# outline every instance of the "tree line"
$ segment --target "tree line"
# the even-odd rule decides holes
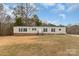
[[[39,11],[40,10],[38,10],[29,3],[19,3],[21,4],[17,3],[16,5],[17,6],[12,9],[13,11],[12,10],[11,15],[7,14],[6,10],[4,6],[4,4],[0,4],[0,34],[1,36],[6,35],[13,35],[13,27],[16,26],[59,26],[63,27],[65,25],[57,25],[49,23],[47,24],[43,22],[39,19],[38,15],[34,14]],[[72,26],[70,27],[66,26],[67,28],[67,33],[70,34],[79,34],[79,26]],[[74,30],[75,28],[75,32]]]
[[[69,25],[71,26],[67,26],[67,33],[70,34],[79,34],[79,25]]]
[[[21,3],[19,4],[19,3],[16,3],[16,7],[15,7],[12,9],[14,11],[10,12],[10,14],[7,14],[5,7],[4,7],[5,5],[0,3],[0,35],[13,35],[13,28],[14,26],[46,26],[48,24],[42,22],[37,15],[35,13],[39,11],[29,3],[26,3],[24,4],[24,3]],[[49,24],[49,25],[51,25],[51,26],[56,26],[52,24]],[[10,14],[11,14],[11,15]]]

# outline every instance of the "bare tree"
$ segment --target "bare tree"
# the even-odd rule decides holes
[[[34,14],[36,10],[36,8],[34,7],[29,3],[24,4],[20,3],[22,4],[16,4],[18,5],[14,8],[13,15],[14,13],[15,17],[19,17],[18,16],[22,18],[23,24],[24,22],[27,26],[28,25],[28,21],[30,16]]]
[[[67,33],[70,34],[79,34],[79,25],[71,25],[73,26],[67,27]]]
[[[17,5],[14,9],[13,13],[15,17],[19,16],[20,17],[24,17],[25,13],[24,5],[22,4],[18,4],[17,2]]]
[[[3,4],[0,4],[0,22],[2,22],[4,18],[4,9]]]
[[[4,8],[3,4],[0,4],[0,34],[2,34],[3,30],[2,32],[3,27],[2,29],[2,25],[4,18]]]
[[[30,15],[31,17],[37,10],[35,6],[34,8],[34,4],[28,3],[25,4],[25,9],[26,13],[25,14],[27,19]]]
[[[35,7],[34,8],[33,4],[28,3],[24,4],[24,3],[19,4],[20,3],[16,4],[16,8],[15,6],[13,13],[15,17],[15,18],[19,16],[20,17],[21,17],[22,22],[26,25],[31,25],[32,21],[33,22],[30,18],[30,16],[31,16],[37,11]],[[12,21],[11,15],[8,15],[5,8],[4,7],[5,4],[0,4],[0,34],[3,35],[7,35],[9,32],[9,34],[12,33],[13,25],[13,23],[11,23]],[[8,7],[8,6],[7,5],[7,7]],[[13,16],[13,18],[14,18],[14,17]],[[11,31],[11,32],[10,33],[10,31]]]
[[[0,34],[3,35],[8,35],[6,34],[10,33],[11,25],[11,19],[10,15],[6,14],[6,9],[4,7],[5,4],[0,4]]]

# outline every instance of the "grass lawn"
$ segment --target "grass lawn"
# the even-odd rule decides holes
[[[37,36],[6,36],[0,37],[0,55],[5,56],[11,56],[9,55],[14,56],[29,56],[27,55],[36,56],[55,56],[59,55],[57,56],[66,55],[77,55],[75,56],[79,55],[79,37],[67,35],[41,35]]]

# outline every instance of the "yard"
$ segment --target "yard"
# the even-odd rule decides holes
[[[33,56],[55,56],[59,55],[57,56],[66,55],[77,55],[75,56],[79,55],[79,37],[78,36],[68,35],[40,35],[38,36],[1,36],[0,39],[0,55],[5,56],[10,56],[8,55],[15,56],[30,56],[28,55]]]

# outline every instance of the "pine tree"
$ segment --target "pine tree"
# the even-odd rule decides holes
[[[23,25],[21,17],[17,17],[15,22],[15,26],[22,26]]]

